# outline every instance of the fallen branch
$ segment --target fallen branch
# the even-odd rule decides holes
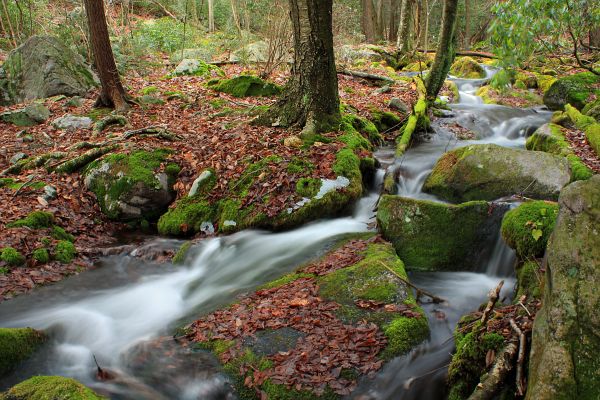
[[[508,343],[504,348],[501,354],[497,358],[491,370],[481,382],[477,386],[473,393],[469,396],[468,400],[489,400],[493,399],[498,391],[514,366],[512,361],[517,353],[517,345],[514,343]]]
[[[523,396],[525,392],[524,383],[523,371],[523,367],[525,356],[526,341],[526,337],[522,330],[518,327],[515,321],[511,318],[509,322],[512,328],[519,337],[519,348],[517,361],[516,378],[517,395]]]
[[[417,300],[421,294],[431,298],[433,302],[437,304],[446,302],[446,300],[430,293],[416,286],[400,275],[395,271],[387,265],[381,261],[379,262],[394,275],[400,280],[417,291]]]
[[[32,158],[28,158],[20,161],[8,168],[0,172],[0,176],[4,176],[10,174],[17,174],[23,171],[40,167],[44,165],[50,161],[50,160],[63,158],[67,156],[67,153],[61,152],[53,152],[40,155]]]
[[[127,131],[123,134],[123,139],[128,139],[134,136],[139,135],[145,135],[159,137],[159,138],[171,141],[179,140],[180,138],[176,135],[171,133],[167,130],[165,126],[161,125],[156,125],[133,130]]]
[[[337,71],[338,75],[339,74],[345,75],[353,77],[357,77],[370,80],[387,82],[388,83],[392,83],[396,82],[392,79],[384,76],[373,74],[363,72],[359,71],[354,71],[346,69],[342,69]]]
[[[110,125],[116,124],[121,126],[125,126],[128,122],[127,118],[121,115],[109,115],[99,121],[94,125],[93,132],[93,136],[99,135],[104,129]]]
[[[401,129],[402,132],[397,144],[396,153],[396,157],[402,156],[410,144],[411,142],[413,133],[417,130],[428,126],[427,113],[428,104],[426,98],[426,91],[423,80],[421,78],[415,77],[413,80],[417,88],[419,94],[419,98],[407,120],[406,124]]]
[[[489,295],[489,300],[481,318],[481,325],[484,326],[486,324],[490,314],[499,298],[501,290],[504,284],[504,280],[502,280],[495,289],[490,290]]]
[[[91,162],[101,157],[106,154],[115,150],[121,146],[117,144],[113,144],[105,147],[94,149],[89,150],[81,155],[74,158],[49,167],[49,172],[53,171],[59,173],[69,173],[74,172],[82,168]]]

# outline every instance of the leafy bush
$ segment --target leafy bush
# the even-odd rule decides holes
[[[189,47],[194,41],[196,35],[191,26],[186,27],[185,43],[183,42],[184,38],[184,24],[169,17],[164,17],[154,20],[150,20],[144,21],[138,24],[133,31],[133,38],[136,45],[144,48],[162,52],[172,53],[181,48]]]

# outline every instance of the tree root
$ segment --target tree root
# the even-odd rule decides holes
[[[82,168],[91,162],[95,160],[108,153],[120,148],[120,144],[115,144],[103,147],[89,150],[81,155],[76,157],[54,165],[49,168],[49,171],[53,171],[59,173],[69,173],[74,172]]]
[[[161,125],[157,125],[155,126],[151,126],[134,130],[126,131],[123,135],[123,139],[128,139],[136,135],[143,135],[156,137],[167,140],[172,141],[181,140],[181,137],[168,131],[165,126]]]
[[[121,126],[125,126],[128,122],[127,118],[122,115],[110,115],[105,117],[96,123],[93,128],[93,136],[99,136],[103,130],[110,125],[116,124]]]
[[[61,159],[67,156],[67,153],[63,152],[53,152],[44,154],[31,158],[31,157],[20,161],[8,168],[0,172],[0,176],[5,176],[9,174],[18,174],[25,170],[34,169],[46,165],[49,161],[57,159]]]

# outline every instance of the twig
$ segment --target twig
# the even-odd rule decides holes
[[[502,279],[495,289],[490,290],[489,295],[489,300],[481,318],[481,325],[485,325],[490,313],[493,309],[499,297],[502,288],[504,283]]]
[[[19,193],[22,189],[29,185],[36,176],[32,174],[27,181],[22,184],[15,192],[12,196],[12,198],[15,198]]]
[[[512,328],[519,337],[519,348],[517,361],[516,376],[516,382],[517,392],[519,396],[523,396],[525,391],[524,386],[523,367],[525,356],[526,341],[526,337],[522,330],[518,326],[512,317],[509,321]]]
[[[533,316],[532,315],[525,305],[524,305],[520,300],[518,304],[522,306],[529,316]]]
[[[431,298],[433,302],[437,304],[446,302],[446,300],[430,293],[418,287],[411,283],[406,279],[401,276],[395,271],[387,265],[381,261],[378,261],[394,275],[403,282],[417,291],[417,299],[419,297],[419,293]]]

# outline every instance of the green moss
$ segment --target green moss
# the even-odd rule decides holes
[[[427,115],[427,100],[422,96],[415,105],[405,125],[401,128],[402,134],[397,139],[396,157],[401,156],[411,143],[413,132],[425,130],[429,128],[430,121]]]
[[[480,380],[481,372],[486,370],[486,366],[485,361],[487,352],[490,350],[499,351],[504,343],[504,337],[496,333],[486,333],[479,337],[475,332],[470,332],[465,335],[458,333],[455,334],[456,344],[456,351],[452,358],[448,373],[448,382],[450,389],[449,399],[467,399],[475,389]]]
[[[482,86],[477,90],[476,95],[481,97],[485,104],[496,104],[500,105],[513,106],[516,101],[521,107],[532,107],[543,103],[542,98],[535,93],[531,92],[525,88],[519,88],[516,86],[509,90],[496,90],[491,86]]]
[[[212,222],[216,220],[218,206],[211,203],[198,197],[186,197],[178,201],[176,207],[169,210],[159,218],[158,225],[158,232],[162,235],[172,235],[176,236],[185,235],[189,235],[200,231],[201,224],[204,222]]]
[[[75,241],[75,237],[67,232],[61,227],[55,225],[55,226],[52,227],[52,232],[51,236],[56,239],[59,240],[65,240],[70,242],[74,242]]]
[[[54,258],[58,261],[64,264],[68,264],[73,260],[77,253],[75,246],[70,241],[62,240],[58,242],[54,252]]]
[[[383,142],[383,138],[375,124],[367,119],[354,114],[347,114],[343,115],[340,129],[349,134],[354,134],[354,132],[358,132],[372,144],[375,145],[381,145]],[[366,149],[370,149],[371,145],[363,143],[357,143],[352,146],[348,146],[354,149],[361,147]],[[393,117],[388,116],[384,119],[389,122],[388,118],[396,119],[395,114],[389,114]],[[346,143],[348,141],[341,140]]]
[[[51,227],[54,222],[54,217],[52,213],[41,211],[32,211],[26,218],[15,221],[6,225],[10,228],[15,227],[28,227],[34,229],[38,229]]]
[[[526,261],[517,267],[517,292],[515,298],[516,301],[523,296],[527,296],[528,299],[541,299],[541,290],[543,274],[540,270],[539,264],[535,261],[531,260],[532,261]]]
[[[175,255],[173,256],[172,261],[173,264],[182,264],[185,262],[188,252],[192,245],[192,241],[188,241],[181,245]]]
[[[143,96],[146,95],[150,95],[155,94],[159,92],[159,88],[155,86],[149,86],[142,88],[139,93]]]
[[[10,271],[7,267],[0,267],[0,275],[7,275]]]
[[[227,93],[237,97],[259,96],[257,97],[270,96],[280,94],[282,89],[273,83],[267,82],[255,76],[247,75],[241,75],[230,79],[216,80],[212,80],[207,83],[208,87],[216,91]]]
[[[565,111],[568,116],[578,129],[583,130],[590,145],[597,155],[600,155],[600,123],[597,123],[593,117],[584,115],[580,113],[577,109],[569,105],[565,105]]]
[[[480,79],[485,78],[485,72],[484,68],[471,57],[459,57],[454,63],[451,67],[450,72],[453,75],[460,78],[473,79]]]
[[[296,191],[300,196],[308,198],[313,198],[319,191],[322,184],[321,179],[313,178],[301,178],[296,185]]]
[[[267,283],[258,287],[257,290],[263,290],[275,288],[285,285],[294,281],[301,278],[306,278],[315,277],[311,274],[305,273],[299,273],[293,272],[273,281]]]
[[[600,94],[600,89],[595,88],[595,85],[600,82],[600,78],[590,72],[584,72],[561,78],[554,82],[545,94],[544,99],[545,103],[551,110],[560,109],[568,104],[580,110],[584,108],[591,96],[595,94]]]
[[[33,259],[43,264],[44,264],[50,261],[50,255],[47,249],[45,248],[38,248],[33,251],[32,256]]]
[[[287,172],[294,174],[303,174],[307,175],[313,172],[315,168],[315,165],[309,161],[297,157],[293,157],[290,161],[287,167]]]
[[[586,115],[593,118],[598,122],[600,122],[600,98],[599,98],[594,101],[587,104],[582,110],[582,114]]]
[[[553,76],[545,74],[535,74],[538,83],[538,87],[544,94],[547,92],[557,79]]]
[[[423,314],[419,317],[400,317],[396,318],[384,327],[384,333],[388,340],[388,345],[380,357],[384,359],[390,359],[399,355],[404,354],[423,341],[429,334],[429,328],[427,319]]]
[[[6,263],[11,266],[17,266],[21,265],[25,263],[25,257],[15,249],[11,247],[6,247],[1,250],[0,255],[0,260]]]
[[[97,394],[90,389],[73,379],[60,376],[35,376],[27,380],[16,385],[3,394],[3,400],[52,400],[56,399],[81,400],[100,400],[105,398]]]
[[[371,109],[370,112],[371,116],[371,120],[378,132],[390,132],[399,129],[403,120],[399,116],[394,113],[386,111],[375,109]]]
[[[503,219],[501,228],[502,236],[509,246],[517,251],[517,253],[523,260],[532,257],[540,257],[544,254],[548,240],[554,228],[558,211],[558,205],[555,203],[550,203],[542,201],[531,201],[522,204],[518,207],[506,213]]]
[[[30,328],[0,328],[0,378],[12,370],[22,361],[29,357],[39,346],[45,339],[45,335],[42,333]]]

